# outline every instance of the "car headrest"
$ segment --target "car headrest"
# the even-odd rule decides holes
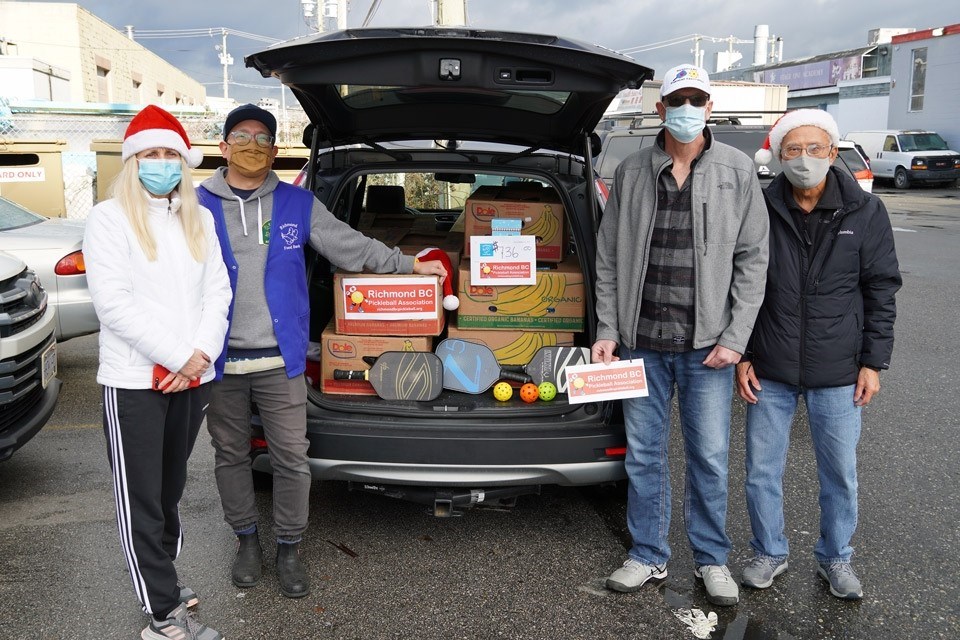
[[[366,211],[377,213],[403,213],[405,210],[405,196],[404,187],[391,185],[371,185],[367,187],[366,202]]]

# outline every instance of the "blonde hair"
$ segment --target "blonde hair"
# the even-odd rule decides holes
[[[140,182],[138,170],[139,165],[136,156],[131,156],[124,162],[120,172],[112,184],[112,197],[116,199],[125,213],[148,261],[155,261],[157,257],[157,246],[148,222],[148,212],[149,196]],[[193,184],[190,169],[181,155],[180,159],[183,178],[178,187],[181,204],[178,217],[181,224],[186,242],[192,256],[198,263],[206,260],[206,238],[199,211],[200,207]]]

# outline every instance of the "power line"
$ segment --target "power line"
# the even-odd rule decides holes
[[[132,30],[132,35],[137,39],[156,39],[221,36],[226,35],[232,35],[248,39],[272,44],[280,41],[279,39],[247,32],[225,27],[216,27],[212,28],[197,28],[162,30]]]

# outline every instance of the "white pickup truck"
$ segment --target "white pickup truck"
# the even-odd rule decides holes
[[[54,307],[48,305],[47,296],[35,274],[20,259],[0,251],[0,462],[5,461],[36,434],[48,420],[53,412],[58,398],[60,381],[57,377],[57,358],[55,336],[56,320]]]

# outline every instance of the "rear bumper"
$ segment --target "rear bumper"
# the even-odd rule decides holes
[[[324,458],[310,458],[309,463],[313,477],[320,479],[382,484],[447,487],[484,487],[550,485],[583,486],[619,481],[626,478],[623,460],[599,462],[563,464],[500,465],[480,466],[371,463],[364,461],[339,460]],[[258,471],[272,472],[268,455],[257,455],[253,461],[253,468]]]
[[[309,464],[314,478],[379,484],[457,487],[481,487],[547,485],[591,485],[622,480],[625,476],[623,457],[626,441],[622,425],[605,425],[595,415],[592,421],[564,423],[561,416],[552,421],[510,423],[510,419],[497,422],[448,420],[397,421],[360,419],[356,415],[342,414],[342,420],[308,420],[307,431]],[[268,472],[272,469],[265,451],[256,451],[252,454],[254,469]]]
[[[79,287],[75,285],[65,286],[58,282],[58,294],[56,300],[51,301],[57,308],[57,324],[56,337],[58,342],[100,331],[100,325],[88,290],[85,286]],[[75,276],[59,277],[61,281]]]

